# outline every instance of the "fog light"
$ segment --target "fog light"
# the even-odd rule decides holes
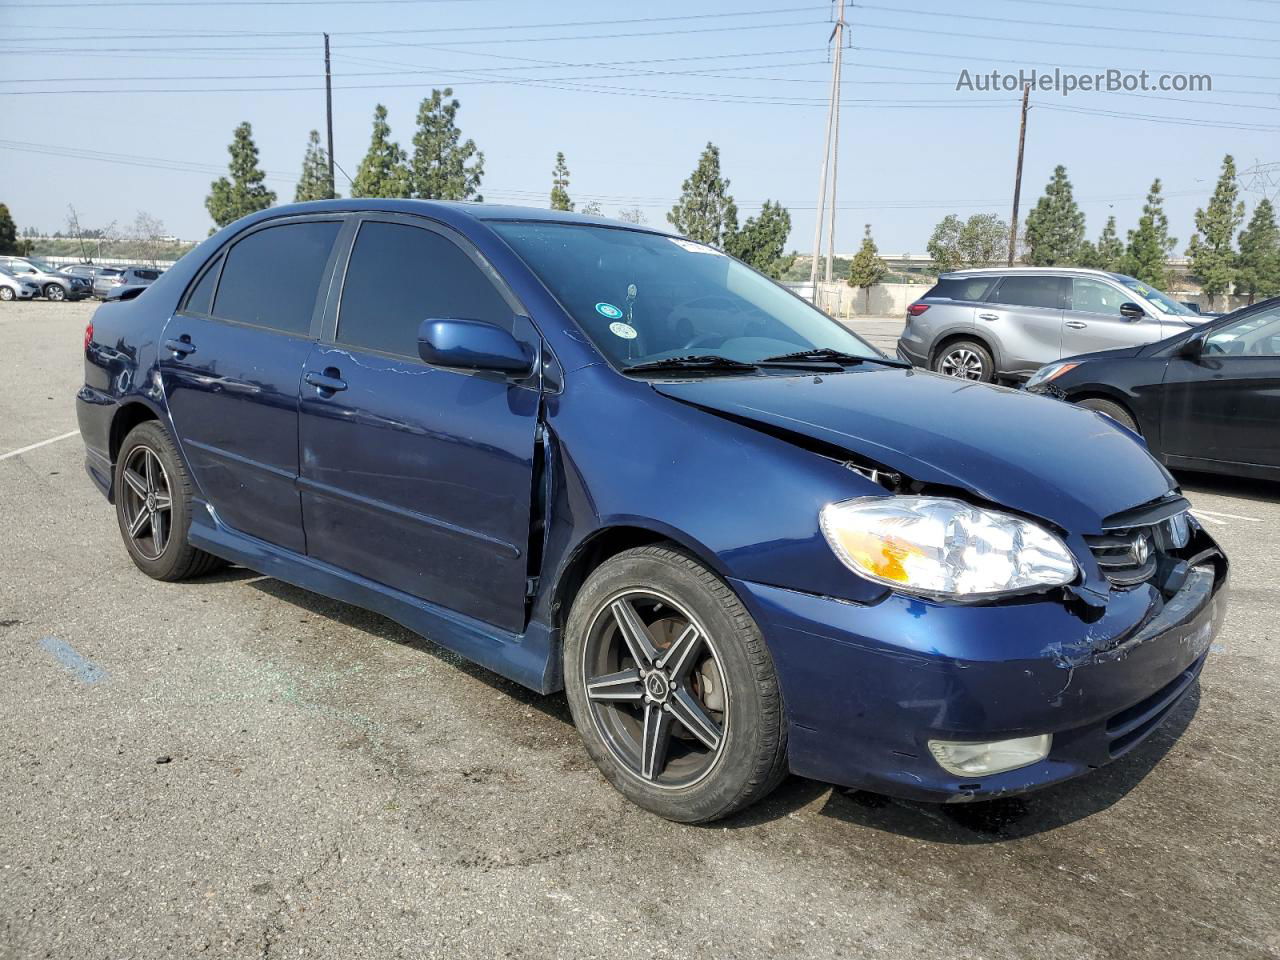
[[[934,740],[929,741],[929,749],[939,764],[950,773],[959,776],[973,776],[994,774],[1018,768],[1037,762],[1047,756],[1052,742],[1051,733],[1035,736],[989,742],[954,742]]]

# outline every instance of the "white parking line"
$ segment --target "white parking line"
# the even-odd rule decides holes
[[[1265,522],[1260,518],[1256,518],[1228,513],[1206,510],[1202,508],[1193,508],[1192,512],[1199,516],[1205,516],[1252,522]]]
[[[28,452],[72,437],[79,436],[79,431],[75,430],[67,433],[44,440],[0,455],[0,461],[19,456]]]

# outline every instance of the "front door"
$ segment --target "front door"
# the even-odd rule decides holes
[[[496,375],[466,374],[431,367],[419,360],[416,337],[420,322],[431,317],[477,319],[504,325],[522,339],[536,345],[536,333],[496,275],[462,240],[417,218],[368,217],[359,226],[336,304],[326,319],[326,340],[314,348],[306,364],[300,402],[301,485],[308,554],[384,585],[513,632],[523,632],[535,438],[540,399],[536,381],[516,384]]]
[[[1148,316],[1131,319],[1120,314],[1120,305],[1132,300],[1118,288],[1101,280],[1087,277],[1073,277],[1070,281],[1071,298],[1064,316],[1062,343],[1062,356],[1067,357],[1088,353],[1135,346],[1160,340],[1164,336],[1159,318]]]
[[[161,377],[175,433],[197,485],[222,522],[236,530],[298,552],[305,551],[298,491],[298,390],[304,364],[313,347],[313,326],[318,332],[320,290],[330,270],[341,220],[302,220],[270,226],[250,232],[210,264],[164,329],[158,351]]]
[[[1210,331],[1206,337],[1203,353],[1197,361],[1174,355],[1168,364],[1164,386],[1162,445],[1167,453],[1187,458],[1280,467],[1280,306],[1272,306]]]

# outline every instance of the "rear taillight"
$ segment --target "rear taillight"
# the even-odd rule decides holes
[[[89,322],[85,329],[84,338],[84,350],[87,352],[92,342],[94,332],[93,323]]]
[[[907,314],[911,317],[916,317],[921,315],[928,310],[930,305],[921,303],[914,303],[908,307]]]

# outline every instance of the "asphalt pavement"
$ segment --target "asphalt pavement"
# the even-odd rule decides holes
[[[1231,610],[1196,691],[1142,748],[1090,777],[1023,798],[953,808],[911,804],[792,778],[764,803],[725,823],[699,828],[666,823],[628,804],[599,776],[581,748],[562,695],[538,697],[471,665],[377,616],[239,569],[178,585],[149,581],[126,558],[111,509],[85,476],[73,407],[89,304],[0,303],[0,958],[320,957],[577,958],[1131,958],[1280,956],[1280,752],[1276,737],[1280,624],[1280,485],[1181,476],[1189,498],[1234,561]],[[853,321],[884,342],[896,321]]]

